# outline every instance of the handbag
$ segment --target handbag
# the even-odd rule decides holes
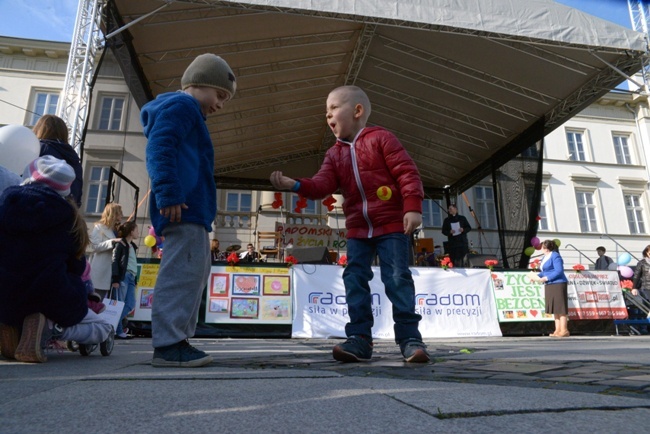
[[[118,324],[121,320],[122,313],[124,308],[125,302],[121,301],[111,298],[112,288],[107,295],[103,300],[103,302],[106,307],[104,311],[99,314],[99,315],[103,320],[112,325],[114,330],[116,330]]]

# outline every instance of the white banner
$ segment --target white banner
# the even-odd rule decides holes
[[[568,308],[569,318],[573,320],[618,319],[627,318],[627,311],[622,294],[617,271],[584,271],[580,273],[573,271],[565,270],[568,280]],[[511,271],[496,271],[492,273],[498,317],[501,322],[553,321],[553,314],[545,314],[545,288],[541,283],[529,281],[529,272],[515,270]]]
[[[416,288],[416,312],[423,316],[419,329],[424,338],[492,336],[501,336],[489,271],[484,269],[467,269],[411,268]],[[292,328],[292,338],[322,338],[345,337],[345,325],[349,319],[342,276],[343,268],[336,265],[297,265],[293,267],[293,288],[295,315]],[[394,338],[392,314],[392,305],[386,296],[378,267],[373,267],[374,277],[370,283],[374,317],[373,338],[386,339]]]

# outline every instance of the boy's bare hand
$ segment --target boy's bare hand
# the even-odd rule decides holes
[[[279,190],[288,190],[292,189],[296,182],[294,179],[284,176],[281,171],[274,171],[270,177],[270,182],[272,183],[273,187]]]
[[[404,232],[407,235],[411,234],[417,227],[421,225],[422,221],[422,214],[415,212],[408,212],[403,216]]]
[[[160,209],[160,213],[163,217],[168,218],[170,222],[180,222],[181,220],[182,209],[188,209],[188,207],[185,203],[166,207]]]

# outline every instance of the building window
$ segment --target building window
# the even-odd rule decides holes
[[[581,230],[583,233],[592,232],[598,232],[598,227],[596,217],[596,207],[594,203],[593,192],[577,192],[576,194],[576,198]]]
[[[31,126],[35,125],[42,115],[49,114],[55,115],[59,98],[59,92],[51,92],[39,91],[34,94],[33,105],[31,109],[32,113],[28,123]]]
[[[425,199],[423,202],[423,213],[422,217],[423,221],[423,227],[442,227],[442,209],[444,209],[440,200]]]
[[[616,159],[618,164],[632,164],[629,148],[628,141],[628,137],[620,135],[614,135],[613,138],[615,150]]]
[[[547,207],[546,196],[546,189],[543,190],[542,195],[540,200],[539,217],[538,230],[544,231],[548,231],[549,229],[547,210],[546,205]]]
[[[87,197],[85,210],[86,214],[101,214],[104,210],[106,198],[108,190],[108,182],[110,171],[110,166],[90,166],[89,171],[90,175],[83,188],[87,191]]]
[[[482,186],[473,187],[476,201],[476,207],[475,211],[482,228],[487,229],[496,229],[496,216],[495,211],[493,190],[492,187]]]
[[[251,212],[252,194],[248,192],[228,192],[227,195],[226,212]]]
[[[108,96],[104,96],[101,100],[101,108],[98,126],[98,130],[111,130],[115,131],[121,129],[122,118],[125,100],[124,97]]]
[[[252,193],[248,192],[228,192],[226,196],[226,212],[233,213],[250,213],[252,206]],[[227,225],[238,227],[243,227],[249,224],[250,218],[249,214],[241,216],[237,215],[228,215],[224,217]]]
[[[643,209],[641,205],[641,196],[637,194],[625,194],[624,199],[626,210],[629,228],[631,234],[644,234],[645,230],[643,216]]]
[[[569,159],[573,161],[585,161],[585,154],[583,140],[583,134],[580,132],[575,132],[567,131],[566,135],[567,137],[568,149],[569,155]]]

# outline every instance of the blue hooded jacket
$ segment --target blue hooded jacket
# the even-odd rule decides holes
[[[163,93],[152,101],[144,105],[141,112],[141,122],[148,141],[146,149],[146,165],[151,182],[150,216],[156,233],[163,235],[169,220],[160,215],[160,208],[186,203],[188,209],[182,209],[182,223],[191,223],[203,225],[209,233],[216,214],[216,185],[214,179],[214,148],[198,100],[183,92]]]

